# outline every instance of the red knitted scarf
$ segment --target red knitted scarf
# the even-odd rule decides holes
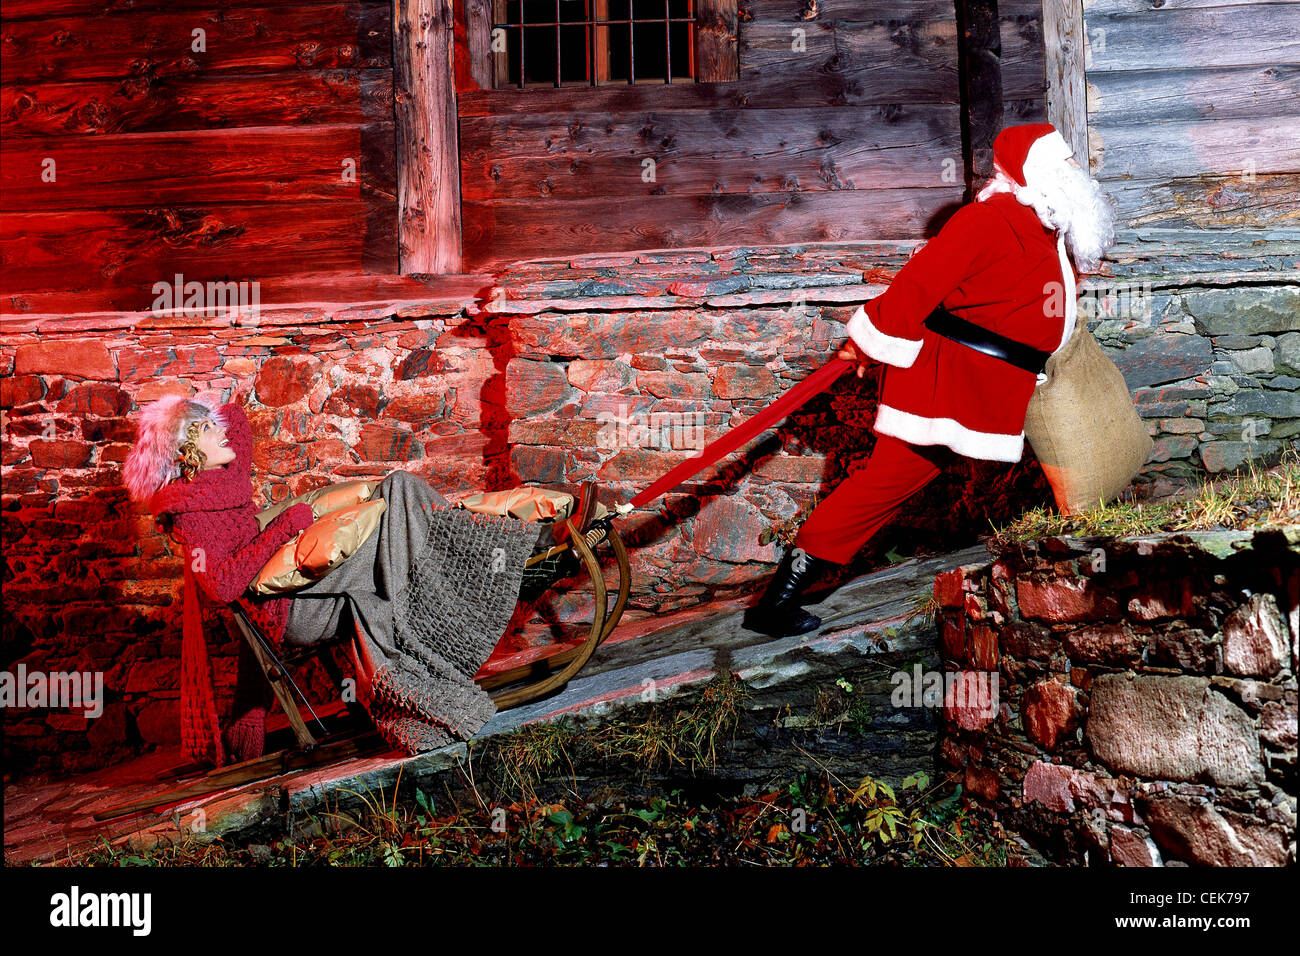
[[[182,753],[195,763],[211,760],[219,767],[226,763],[216,709],[214,688],[203,629],[198,587],[189,555],[185,554],[184,563],[183,630],[181,672],[181,721]]]

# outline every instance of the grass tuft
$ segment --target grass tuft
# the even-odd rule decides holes
[[[1244,530],[1300,524],[1300,452],[1289,448],[1278,465],[1263,471],[1251,459],[1245,472],[1214,481],[1200,479],[1194,488],[1177,497],[1146,503],[1121,500],[1066,517],[1048,506],[1032,509],[1001,528],[994,527],[993,543],[996,548],[1052,536],[1093,537],[1115,537],[1166,532],[1205,530]]]

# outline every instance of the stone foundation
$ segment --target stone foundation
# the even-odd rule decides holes
[[[941,649],[949,672],[997,672],[995,701],[953,693],[945,709],[940,756],[963,775],[967,791],[998,809],[1005,823],[1054,863],[1074,865],[1283,865],[1295,863],[1297,711],[1297,635],[1300,606],[1300,525],[1272,531],[1171,534],[1138,538],[1050,539],[1005,551],[989,563],[965,566],[937,577],[934,595],[941,606]]]

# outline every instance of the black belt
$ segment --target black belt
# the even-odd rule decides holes
[[[954,314],[940,305],[923,323],[926,327],[940,335],[983,353],[1002,360],[1014,366],[1036,374],[1044,371],[1046,361],[1051,353],[1040,350],[998,334]]]

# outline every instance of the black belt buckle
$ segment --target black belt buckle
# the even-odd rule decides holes
[[[1051,353],[1040,350],[1001,335],[960,317],[939,305],[925,321],[924,325],[935,333],[978,351],[1006,362],[1018,368],[1037,374],[1044,371],[1046,361]]]

